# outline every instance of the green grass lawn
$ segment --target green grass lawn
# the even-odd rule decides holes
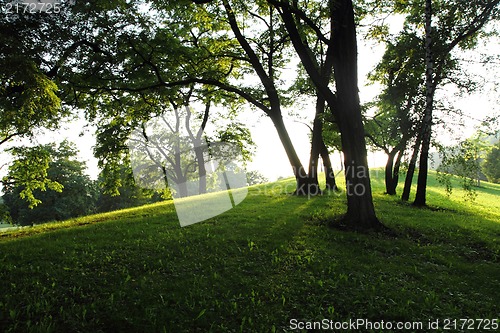
[[[337,322],[359,319],[374,321],[422,321],[425,329],[429,320],[439,320],[439,331],[444,331],[445,319],[498,319],[500,296],[499,236],[500,232],[500,186],[484,182],[475,203],[465,202],[458,190],[449,199],[431,176],[429,184],[429,208],[417,209],[383,193],[383,172],[376,170],[373,174],[374,199],[379,219],[396,233],[363,234],[329,228],[325,222],[345,212],[345,196],[332,194],[310,199],[285,194],[282,188],[294,189],[290,179],[267,185],[250,187],[247,198],[235,208],[210,220],[184,228],[180,228],[172,202],[168,202],[24,229],[0,234],[0,332],[272,332],[293,331],[290,320],[319,321],[325,318]],[[459,320],[456,328],[445,332],[463,331]]]

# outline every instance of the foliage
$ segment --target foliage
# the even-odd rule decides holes
[[[382,139],[403,137],[409,133],[409,138],[416,137],[415,153],[422,146],[419,175],[418,195],[415,204],[425,205],[425,180],[427,172],[427,160],[429,147],[431,140],[431,127],[439,122],[434,110],[439,108],[439,100],[434,101],[436,90],[443,85],[454,86],[461,93],[469,93],[480,87],[474,76],[466,74],[467,69],[456,50],[472,50],[477,46],[480,39],[489,36],[485,31],[494,29],[486,28],[490,22],[495,22],[499,17],[499,0],[479,0],[471,2],[453,1],[418,1],[410,6],[403,2],[380,3],[381,10],[385,14],[395,12],[405,15],[404,29],[394,37],[389,36],[387,28],[383,26],[378,29],[372,29],[372,36],[379,40],[388,40],[383,59],[370,77],[383,84],[385,88],[378,100],[382,103],[382,111],[388,112],[384,107],[388,102],[396,111],[396,115],[410,126],[400,126],[399,122],[388,124],[392,135],[381,135]],[[426,64],[429,70],[424,90],[423,86]],[[424,38],[423,29],[425,22],[426,28],[426,35]],[[424,22],[424,10],[429,9],[425,16],[427,21]],[[422,112],[425,99],[425,118]],[[378,141],[382,140],[374,137]]]
[[[465,139],[457,147],[447,148],[441,147],[440,153],[442,160],[438,168],[438,178],[446,187],[448,195],[453,191],[450,179],[453,175],[458,176],[461,180],[462,187],[466,192],[466,197],[473,202],[477,195],[474,187],[479,185],[482,170],[481,163],[488,146],[480,137]]]
[[[493,147],[486,157],[486,159],[482,167],[484,173],[488,178],[489,181],[496,183],[500,183],[500,142],[498,142],[495,147]]]
[[[249,186],[254,185],[261,184],[269,182],[269,180],[262,174],[258,171],[253,170],[251,171],[246,172],[247,178],[247,183]]]
[[[5,223],[11,224],[13,223],[9,210],[8,206],[1,200],[0,205],[0,224]]]
[[[69,114],[69,110],[61,106],[61,97],[62,93],[56,77],[59,61],[67,56],[75,39],[84,38],[83,28],[76,21],[76,15],[70,15],[71,10],[75,9],[74,2],[65,1],[61,13],[39,13],[35,14],[10,12],[4,12],[5,2],[2,3],[2,14],[0,18],[0,63],[1,72],[0,77],[1,82],[0,91],[0,144],[4,144],[16,138],[33,136],[38,128],[57,128],[60,120]],[[20,10],[25,8],[20,5]]]
[[[96,203],[96,212],[105,212],[122,209],[143,205],[149,203],[170,199],[172,198],[168,188],[163,191],[155,191],[143,189],[136,185],[132,171],[129,165],[120,164],[118,171],[116,174],[120,182],[119,181],[120,186],[116,188],[119,194],[115,195],[109,194],[106,190],[103,184],[105,181],[103,172],[98,181],[100,192],[99,197]]]
[[[11,149],[10,152],[13,156],[14,160],[8,169],[8,175],[2,179],[5,193],[11,193],[16,192],[16,199],[22,199],[27,203],[29,208],[33,208],[42,202],[34,195],[39,191],[45,191],[48,189],[59,192],[63,190],[63,185],[49,177],[49,170],[52,159],[53,147],[47,146],[36,146],[34,147],[16,147]]]
[[[448,199],[430,174],[430,201],[441,205],[432,209],[415,209],[383,194],[383,179],[373,170],[374,198],[381,218],[395,233],[364,234],[326,228],[321,224],[335,213],[345,211],[345,197],[318,196],[313,200],[283,194],[283,188],[294,188],[292,179],[249,189],[249,195],[238,207],[208,221],[185,228],[179,228],[173,203],[167,202],[9,232],[0,239],[1,264],[0,279],[0,331],[49,331],[190,331],[216,332],[241,331],[258,332],[290,330],[290,319],[319,321],[325,318],[339,322],[355,318],[364,318],[371,321],[421,321],[425,324],[436,318],[496,318],[498,311],[499,244],[495,236],[499,231],[499,185],[485,184],[474,206]]]
[[[54,144],[34,147],[26,151],[31,152],[43,152],[46,164],[41,168],[45,168],[44,182],[37,182],[35,187],[32,182],[14,182],[5,188],[4,200],[10,211],[11,216],[15,223],[23,225],[38,223],[54,220],[63,220],[73,217],[85,215],[95,212],[95,202],[97,198],[97,189],[94,183],[84,174],[85,164],[75,159],[77,151],[74,145],[64,140],[58,147]],[[20,159],[14,161],[14,165],[20,167],[24,175],[34,176],[32,160]],[[36,207],[21,199],[27,198],[27,189],[29,189],[29,194],[37,203]],[[9,179],[16,179],[16,169],[10,168]]]
[[[375,108],[375,115],[366,121],[366,127],[367,135],[371,142],[377,149],[381,149],[387,153],[394,149],[398,151],[406,148],[407,144],[418,130],[418,123],[421,119],[422,111],[424,107],[423,89],[424,81],[424,51],[421,46],[422,40],[412,33],[403,32],[399,35],[386,41],[386,50],[381,61],[369,75],[368,77],[371,82],[380,82],[383,86],[383,90],[374,102],[365,106],[369,109]]]

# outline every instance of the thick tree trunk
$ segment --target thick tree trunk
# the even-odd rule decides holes
[[[406,176],[405,181],[404,187],[401,199],[403,201],[408,201],[411,190],[412,183],[413,181],[413,177],[416,167],[416,162],[418,157],[421,144],[421,134],[419,133],[416,140],[415,144],[409,164]]]
[[[352,0],[340,0],[335,3],[336,7],[333,12],[334,30],[332,35],[334,71],[337,93],[336,103],[332,99],[332,107],[338,110],[338,115],[337,119],[341,134],[341,139],[344,157],[347,197],[348,205],[346,219],[353,227],[364,229],[383,227],[376,216],[374,207],[368,166],[364,127],[362,121],[357,80],[357,48],[356,33]]]
[[[425,16],[426,20],[425,28],[426,32],[426,39],[425,43],[426,55],[426,105],[422,125],[422,147],[420,156],[419,167],[416,195],[413,205],[418,206],[426,206],[426,190],[428,171],[428,160],[432,129],[432,117],[434,93],[435,89],[433,79],[433,63],[434,63],[432,51],[432,0],[426,0]]]
[[[179,192],[179,197],[183,198],[188,196],[188,193],[187,184],[185,181],[177,184],[177,185]]]

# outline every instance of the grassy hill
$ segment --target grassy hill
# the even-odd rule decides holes
[[[500,293],[499,237],[500,233],[500,186],[484,182],[475,203],[465,202],[459,190],[449,199],[431,176],[429,187],[430,209],[417,209],[383,194],[383,172],[375,170],[373,174],[374,198],[378,216],[395,234],[362,234],[329,228],[325,222],[345,212],[345,196],[332,194],[310,199],[291,196],[284,192],[294,189],[290,179],[271,184],[251,187],[246,199],[234,209],[202,223],[180,229],[173,204],[168,202],[24,229],[0,234],[0,332],[271,332],[294,331],[301,321],[332,320],[331,324],[360,319],[376,322],[422,322],[424,332],[429,322],[439,320],[439,331],[444,331],[446,319],[458,319],[451,331],[461,331],[462,318],[498,320]],[[358,326],[358,331],[368,332],[370,327]],[[476,321],[474,327],[493,324]],[[400,331],[394,327],[383,332]]]

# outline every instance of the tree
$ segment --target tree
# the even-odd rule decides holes
[[[322,95],[318,93],[310,79],[306,77],[302,66],[299,65],[298,71],[300,75],[292,87],[296,92],[297,98],[302,98],[311,94],[316,99],[315,106],[315,112],[312,127],[306,124],[309,128],[311,132],[311,146],[307,178],[307,192],[312,195],[322,193],[319,187],[318,172],[319,157],[321,156],[325,172],[325,186],[326,190],[336,190],[337,186],[327,144],[325,142],[325,138],[333,135],[338,132],[338,128],[335,126],[333,117],[331,115],[331,111],[327,108],[326,101]],[[320,67],[321,75],[327,84],[331,79],[332,73],[331,52],[325,55],[321,54]]]
[[[42,55],[48,51],[48,46],[53,40],[47,43],[43,40],[47,38],[55,37],[60,31],[55,24],[55,19],[41,13],[40,16],[34,15],[25,15],[3,14],[0,18],[0,65],[2,69],[0,76],[1,83],[0,90],[0,146],[16,138],[27,137],[32,137],[36,128],[57,128],[58,120],[66,114],[61,108],[60,99],[57,94],[58,88],[44,67]],[[41,37],[46,34],[46,38]]]
[[[412,143],[413,149],[402,196],[402,200],[408,200],[411,183],[417,160],[420,151],[418,184],[414,205],[421,206],[426,205],[426,189],[429,151],[432,138],[432,126],[436,124],[435,110],[436,106],[435,94],[439,87],[446,84],[453,84],[462,91],[472,91],[477,85],[469,78],[462,78],[463,68],[455,50],[469,50],[475,47],[480,37],[487,34],[483,33],[487,24],[492,21],[498,19],[499,9],[499,0],[465,2],[459,1],[436,1],[426,0],[411,6],[401,3],[396,3],[389,6],[392,11],[406,15],[406,20],[403,30],[396,39],[395,49],[388,46],[383,62],[390,64],[396,64],[401,58],[403,66],[385,67],[385,74],[389,76],[394,68],[397,72],[405,71],[412,74],[416,79],[421,78],[425,84],[419,92],[421,97],[425,97],[425,105],[417,118],[417,133]],[[416,80],[414,85],[408,85],[400,92],[403,96],[421,85]],[[425,36],[421,32],[421,26],[425,26]],[[412,42],[420,40],[420,46]],[[420,60],[420,65],[413,65]],[[393,60],[387,62],[386,57]]]
[[[207,8],[188,4],[162,3],[153,1],[149,3],[157,12],[149,17],[144,17],[131,29],[122,29],[119,33],[109,34],[111,28],[102,26],[94,29],[94,39],[100,42],[91,42],[97,52],[91,53],[84,49],[75,50],[73,57],[80,60],[76,68],[61,64],[59,72],[62,81],[67,83],[67,90],[79,92],[72,94],[73,100],[80,102],[83,107],[93,104],[105,94],[134,94],[151,91],[161,88],[171,91],[179,87],[195,83],[216,87],[228,93],[235,94],[265,112],[274,123],[289,159],[294,172],[300,180],[305,173],[284,125],[281,112],[282,100],[281,93],[277,87],[278,69],[285,60],[282,56],[285,39],[277,23],[277,15],[273,13],[272,7],[260,6],[256,12],[250,11],[246,12],[247,6],[242,2],[235,3],[237,10],[227,1],[222,1],[221,7],[210,4]],[[269,30],[254,36],[245,36],[245,26],[239,13],[249,14],[257,22],[265,22]],[[260,81],[261,87],[255,88],[242,81],[241,73],[254,73]],[[124,16],[125,22],[134,22],[133,16]],[[222,14],[226,19],[220,20]],[[229,30],[234,36],[228,35]],[[115,22],[114,15],[111,23]]]
[[[432,3],[432,0],[426,0],[425,11],[426,43],[425,42],[426,58],[426,107],[422,121],[421,132],[422,146],[420,156],[419,171],[416,196],[413,204],[417,206],[426,206],[426,190],[428,166],[428,157],[432,131],[434,95],[437,87],[445,78],[450,77],[450,71],[457,68],[450,53],[457,47],[470,48],[475,45],[480,31],[490,20],[498,18],[500,1],[496,0],[488,1],[479,1],[465,4],[460,1],[440,4],[434,14]],[[435,14],[438,21],[438,28],[433,28],[432,19]]]
[[[17,223],[23,225],[38,223],[54,220],[63,220],[73,217],[90,214],[95,211],[95,204],[97,197],[97,189],[95,185],[84,172],[85,164],[75,159],[77,151],[74,145],[64,140],[57,148],[55,144],[34,147],[27,151],[37,151],[46,153],[49,157],[47,172],[47,177],[53,185],[58,183],[58,187],[39,187],[32,190],[32,194],[36,199],[37,205],[33,206],[21,199],[26,192],[26,186],[22,183],[11,183],[4,188],[5,193],[3,197],[13,219]],[[16,179],[16,169],[11,169],[8,178]],[[32,170],[28,175],[33,176]],[[27,163],[26,159],[21,161]],[[20,162],[19,158],[16,162]]]
[[[134,175],[141,185],[152,188],[174,188],[177,195],[181,197],[206,193],[208,188],[206,183],[216,174],[207,172],[207,168],[214,169],[212,162],[216,162],[220,167],[221,163],[227,161],[245,163],[251,156],[250,150],[253,143],[250,136],[250,132],[242,125],[234,122],[227,126],[215,132],[213,138],[210,138],[203,132],[207,121],[208,108],[205,107],[205,111],[198,135],[193,134],[191,121],[192,109],[188,105],[184,108],[178,109],[174,108],[174,116],[163,115],[152,119],[135,130],[129,138],[129,147]],[[195,183],[197,184],[196,189],[191,187]]]
[[[96,205],[97,212],[106,212],[138,206],[163,200],[171,199],[171,194],[169,190],[165,189],[162,191],[153,191],[139,187],[136,183],[134,177],[130,164],[126,162],[117,166],[118,170],[119,187],[116,188],[117,192],[110,194],[106,192],[106,187],[101,185],[106,181],[102,172],[98,179],[99,190],[99,196]]]
[[[270,181],[263,175],[258,171],[253,170],[246,173],[247,175],[247,183],[249,186],[253,185],[266,183]]]
[[[63,187],[60,183],[49,178],[48,171],[52,159],[51,154],[52,151],[46,146],[37,146],[33,147],[15,147],[9,150],[14,159],[8,168],[8,174],[1,181],[6,193],[15,189],[18,190],[17,197],[27,203],[29,208],[33,208],[42,202],[35,195],[35,191],[45,191],[48,189],[55,191],[61,192]]]
[[[341,134],[342,150],[344,154],[344,159],[347,194],[347,213],[344,219],[350,227],[362,229],[377,229],[383,227],[376,216],[372,198],[371,187],[368,168],[365,135],[361,114],[357,82],[357,48],[355,19],[353,6],[351,0],[328,1],[328,12],[330,23],[329,28],[330,38],[323,34],[322,29],[315,24],[315,17],[298,8],[297,3],[291,4],[287,2],[269,0],[279,11],[294,47],[305,69],[318,91],[324,98],[332,111]],[[315,31],[319,40],[325,43],[329,49],[327,52],[332,52],[333,70],[336,87],[335,95],[322,78],[319,71],[319,66],[312,50],[303,38],[298,27],[301,22]]]
[[[241,6],[244,16],[248,14],[256,18],[268,28],[264,33],[260,33],[262,37],[260,41],[256,38],[245,36],[237,19],[236,13],[228,0],[222,0],[223,8],[231,29],[243,52],[244,56],[259,79],[264,89],[266,104],[261,102],[257,103],[252,99],[248,100],[264,111],[269,117],[273,123],[276,129],[287,155],[297,182],[296,194],[303,195],[307,194],[308,189],[307,174],[293,146],[292,142],[283,122],[282,111],[282,98],[276,83],[279,64],[283,62],[282,53],[283,45],[287,38],[283,34],[283,30],[278,21],[273,6],[267,6],[262,3],[258,4],[255,9],[259,12],[255,12],[241,1],[238,5]],[[267,18],[262,17],[267,13]]]
[[[487,177],[489,181],[496,183],[500,183],[500,140],[491,150],[487,155],[484,163],[482,167],[483,172]]]
[[[477,194],[474,188],[480,186],[482,152],[486,146],[482,146],[481,141],[476,138],[471,138],[461,141],[456,147],[441,147],[440,152],[441,158],[441,162],[437,169],[439,182],[445,185],[447,194],[450,195],[453,189],[451,180],[452,176],[457,176],[460,180],[462,187],[466,194],[466,199],[475,200]]]
[[[425,5],[425,62],[426,68],[425,75],[426,79],[425,84],[425,94],[426,98],[425,109],[422,121],[421,132],[421,144],[422,146],[420,154],[419,167],[416,196],[413,204],[416,206],[422,206],[426,205],[426,190],[428,167],[428,158],[431,139],[431,127],[433,119],[433,113],[434,95],[436,86],[434,84],[434,56],[432,48],[433,39],[432,38],[432,17],[433,13],[432,6],[432,0],[426,0]]]
[[[395,195],[399,179],[399,170],[403,156],[409,145],[418,143],[417,147],[420,147],[418,135],[420,122],[422,117],[422,110],[425,106],[425,100],[421,93],[424,89],[424,81],[422,74],[424,70],[423,55],[420,38],[414,34],[402,32],[392,40],[387,34],[383,33],[376,38],[383,38],[386,42],[386,50],[381,61],[369,75],[369,79],[373,82],[380,82],[384,87],[374,103],[369,103],[366,107],[375,109],[375,115],[366,121],[367,136],[374,147],[385,152],[388,158],[385,169],[386,194]],[[411,181],[416,162],[416,153],[409,163],[407,174],[411,186]],[[408,189],[405,182],[403,197]]]
[[[80,52],[87,57],[98,54],[102,59],[108,55],[97,40],[93,40],[97,28],[95,23],[107,18],[108,27],[115,27],[123,22],[115,13],[128,13],[129,17],[137,17],[137,11],[129,10],[137,4],[134,0],[126,2],[118,0],[103,4],[96,1],[77,2],[69,1],[61,4],[60,11],[49,13],[40,12],[34,13],[2,13],[0,20],[0,65],[1,69],[0,104],[0,146],[19,138],[32,139],[40,128],[57,129],[60,121],[72,111],[66,103],[77,98],[80,92],[62,83],[61,76],[65,66],[78,68],[79,64],[74,55]],[[12,153],[21,159],[11,166],[10,172],[13,177],[4,181],[8,185],[21,184],[25,188],[20,194],[33,206],[39,203],[33,195],[33,190],[59,186],[45,179],[46,175],[48,157],[41,149],[27,148],[26,152],[13,148]]]

